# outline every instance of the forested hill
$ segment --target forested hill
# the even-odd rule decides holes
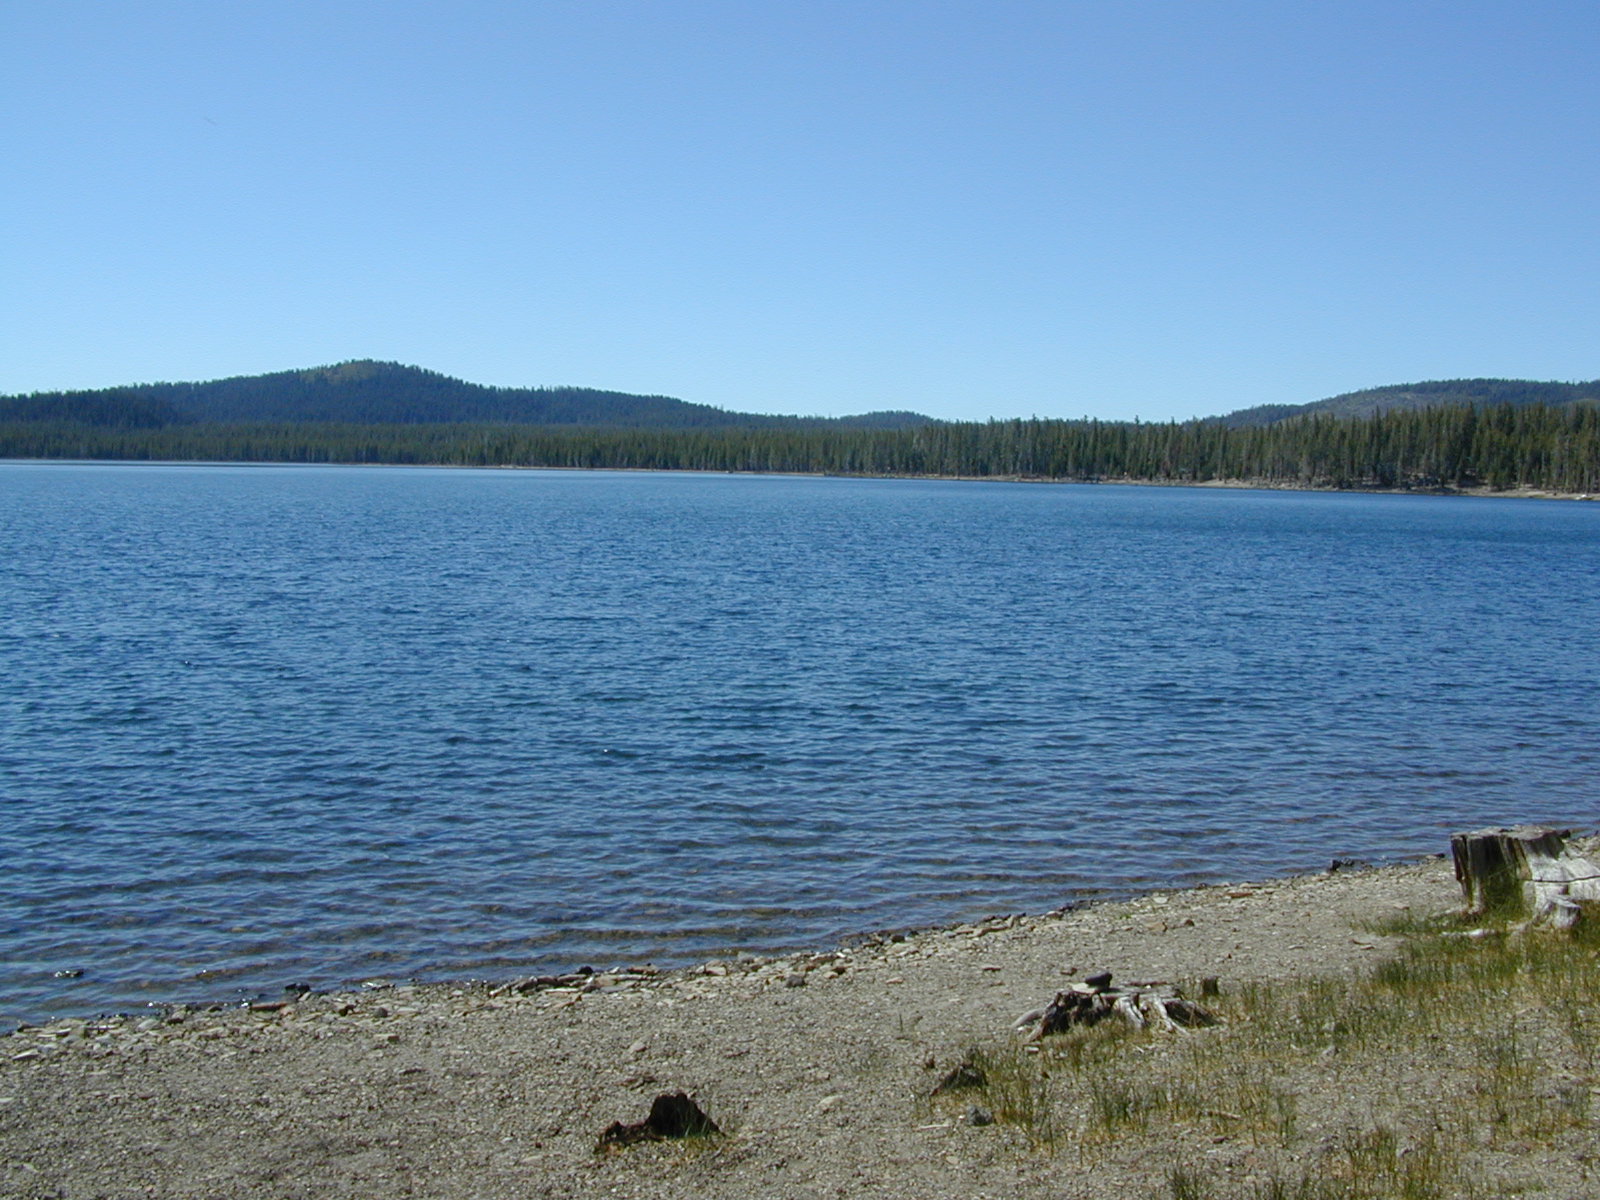
[[[1542,382],[1500,379],[1462,379],[1394,385],[1360,390],[1301,405],[1262,405],[1233,412],[1213,420],[1236,428],[1270,424],[1302,416],[1368,417],[1387,412],[1402,412],[1457,405],[1489,406],[1500,405],[1525,406],[1539,404],[1554,408],[1600,403],[1600,380],[1580,383]]]
[[[933,424],[930,418],[907,411],[885,411],[835,418],[776,416],[730,411],[660,395],[640,395],[579,387],[500,388],[475,384],[416,367],[363,360],[322,367],[202,382],[140,384],[104,389],[0,397],[0,422],[61,422],[102,428],[148,429],[187,424],[478,424],[673,430],[827,428],[863,430],[907,429]],[[1305,416],[1351,418],[1452,406],[1542,405],[1553,408],[1600,404],[1600,381],[1569,383],[1495,379],[1468,379],[1402,384],[1356,391],[1305,404],[1256,406],[1205,420],[1235,428],[1269,425]]]
[[[67,421],[92,426],[131,429],[190,423],[345,423],[366,425],[466,423],[666,429],[701,429],[827,427],[846,429],[897,429],[929,424],[931,419],[911,412],[880,412],[837,418],[784,417],[734,412],[659,395],[640,395],[576,387],[504,388],[477,385],[416,367],[369,361],[354,361],[332,366],[195,383],[156,383],[97,390],[0,397],[0,421]]]

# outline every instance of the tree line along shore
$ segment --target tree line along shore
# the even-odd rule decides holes
[[[144,427],[63,420],[0,421],[0,458],[139,460],[528,467],[1180,483],[1244,482],[1279,487],[1363,490],[1535,490],[1575,494],[1600,493],[1600,410],[1591,405],[1447,405],[1352,418],[1312,415],[1265,425],[1235,427],[1214,419],[1164,423],[1042,419],[938,423],[883,429],[826,427],[665,429],[531,425],[499,423],[377,424],[310,422],[197,422]]]

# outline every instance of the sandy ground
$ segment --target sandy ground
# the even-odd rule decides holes
[[[1158,1153],[1087,1164],[1081,1155],[1027,1153],[1001,1126],[971,1127],[929,1105],[930,1088],[971,1044],[1008,1039],[1011,1022],[1075,978],[1108,969],[1120,980],[1270,979],[1359,969],[1384,953],[1385,939],[1361,931],[1361,922],[1399,912],[1433,913],[1457,906],[1459,893],[1443,859],[1418,864],[1175,893],[1037,917],[1010,916],[822,954],[720,962],[669,974],[603,974],[557,986],[368,987],[349,994],[312,995],[270,1010],[179,1010],[132,1018],[59,1022],[0,1038],[0,1195],[23,1197],[555,1197],[1070,1196],[1165,1194],[1166,1160]],[[611,1121],[642,1121],[655,1094],[681,1089],[691,1093],[729,1136],[597,1155],[596,1138]]]

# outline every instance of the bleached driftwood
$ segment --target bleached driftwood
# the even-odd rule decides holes
[[[1057,994],[1048,1005],[1025,1014],[1012,1025],[1029,1042],[1079,1026],[1090,1026],[1115,1016],[1138,1029],[1150,1025],[1172,1031],[1217,1024],[1217,1019],[1203,1007],[1183,997],[1176,988],[1166,984],[1136,984],[1126,988],[1113,988],[1110,973],[1094,976]]]
[[[1529,924],[1541,924],[1568,929],[1581,918],[1580,901],[1600,901],[1600,868],[1566,846],[1567,832],[1529,825],[1511,828],[1488,829],[1453,835],[1451,842],[1455,873],[1471,914],[1505,913],[1523,918]]]

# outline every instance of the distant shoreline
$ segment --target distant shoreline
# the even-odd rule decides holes
[[[42,458],[0,458],[0,464],[39,465],[213,467],[334,469],[338,468],[425,470],[532,471],[575,473],[686,475],[900,481],[916,481],[1209,489],[1281,491],[1353,495],[1383,495],[1600,502],[1600,494],[1556,491],[1526,487],[1495,489],[1485,486],[1461,488],[1335,487],[1260,480],[1224,479],[1195,481],[1129,478],[1084,479],[1012,475],[892,474],[624,467],[572,467],[556,465],[433,463],[316,462],[252,460]]]

